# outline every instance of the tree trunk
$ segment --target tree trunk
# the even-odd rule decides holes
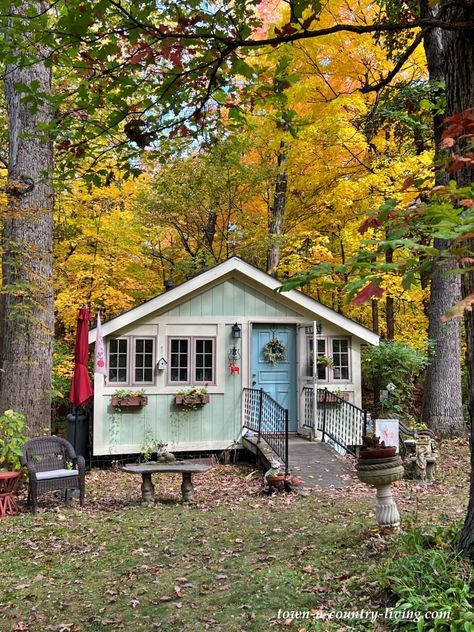
[[[283,141],[282,141],[278,155],[278,172],[276,177],[274,201],[272,211],[272,215],[269,228],[269,234],[272,240],[267,256],[267,272],[277,277],[277,269],[280,259],[280,249],[279,237],[283,232],[283,221],[286,203],[287,187],[286,154]]]
[[[459,275],[449,274],[450,270],[458,265],[448,261],[434,267],[431,276],[430,298],[428,309],[429,326],[428,337],[434,347],[426,372],[422,408],[422,419],[439,437],[450,437],[462,435],[464,431],[461,378],[461,318],[455,318],[443,324],[441,317],[461,299],[461,279]],[[433,29],[424,36],[424,44],[430,81],[435,82],[443,82],[445,78],[442,50],[442,33],[437,29]],[[442,115],[434,115],[433,121],[435,149],[439,148],[442,131]],[[437,184],[446,184],[449,179],[444,169],[437,167],[435,179]],[[434,239],[434,247],[440,250],[446,250],[451,246],[447,240]]]
[[[372,331],[377,334],[379,334],[379,313],[378,302],[376,299],[372,299],[371,303],[372,323]]]
[[[36,86],[32,93],[51,95],[51,68],[43,61],[47,51],[32,47],[27,52],[36,51],[37,58],[27,60],[13,41],[16,29],[5,35],[13,45],[13,59],[21,59],[19,63],[11,62],[6,65],[4,81],[9,133],[9,158],[7,187],[8,205],[5,212],[3,229],[2,294],[2,346],[0,389],[0,410],[11,408],[25,413],[29,435],[43,434],[50,430],[51,410],[50,398],[51,384],[53,321],[52,250],[52,225],[53,194],[52,181],[53,155],[52,142],[42,129],[53,121],[52,107],[47,101],[40,100],[36,109],[23,102],[17,85]],[[16,16],[32,11],[39,13],[47,8],[47,2],[24,2],[10,10]]]
[[[429,309],[429,331],[428,336],[434,347],[425,376],[422,410],[422,419],[439,437],[450,437],[459,436],[465,432],[462,404],[461,371],[461,318],[454,318],[445,323],[440,319],[454,305],[460,300],[461,276],[446,274],[453,266],[449,263],[437,265],[432,274]],[[449,248],[449,242],[435,238],[434,247],[443,250]]]
[[[393,297],[387,294],[385,303],[386,313],[386,336],[388,340],[393,340],[395,335],[394,301]],[[393,263],[393,249],[389,248],[386,252],[385,257],[385,261],[390,264]],[[385,238],[389,239],[390,237],[388,230]]]
[[[447,111],[448,115],[465,110],[474,106],[474,31],[469,31],[444,31],[443,36],[445,54]],[[460,547],[474,562],[474,311],[466,311],[464,319],[465,325],[467,350],[466,357],[469,379],[469,403],[470,425],[471,464],[471,477],[468,510],[461,534]],[[465,5],[452,7],[449,11],[449,16],[453,19],[474,20],[474,2]],[[458,171],[455,175],[458,185],[462,186],[472,183],[474,175],[472,166]],[[474,272],[467,272],[462,279],[462,293],[464,297],[474,294]],[[474,240],[470,239],[468,245],[470,250],[474,250]]]

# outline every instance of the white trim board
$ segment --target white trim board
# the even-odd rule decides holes
[[[227,276],[241,276],[255,287],[255,283],[265,289],[275,291],[281,287],[281,282],[250,264],[237,257],[233,257],[209,270],[204,272],[174,288],[118,316],[102,325],[103,336],[107,336],[128,326],[133,323],[167,307],[171,307],[176,302],[180,302],[191,294],[200,290],[204,291],[208,286],[222,280]],[[330,322],[367,343],[379,345],[379,336],[361,325],[327,307],[298,290],[291,290],[284,293],[276,294],[275,298],[287,302],[292,303],[308,311],[316,319],[321,318]],[[94,343],[96,339],[96,328],[89,331],[89,344]]]

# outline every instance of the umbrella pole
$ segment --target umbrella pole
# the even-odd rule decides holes
[[[73,446],[77,456],[77,448],[76,444],[77,438],[77,434],[78,414],[78,407],[74,406],[75,423],[74,426],[74,435]]]

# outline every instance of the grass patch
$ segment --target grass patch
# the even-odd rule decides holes
[[[403,629],[423,630],[427,629],[442,630],[463,630],[467,632],[474,630],[474,611],[473,607],[474,589],[474,574],[472,566],[459,553],[456,548],[460,533],[460,524],[455,523],[449,527],[416,529],[406,534],[393,546],[392,559],[386,562],[381,578],[381,585],[387,589],[395,601],[393,612],[394,619],[403,612],[417,613],[413,617],[414,621],[403,623]],[[447,613],[445,615],[438,614],[433,620],[432,612]]]
[[[357,484],[346,490],[313,491],[308,497],[284,494],[262,497],[260,481],[248,476],[250,469],[218,466],[196,479],[197,507],[186,508],[178,504],[180,476],[162,475],[154,482],[163,501],[152,508],[139,506],[139,478],[120,472],[92,472],[87,475],[87,506],[81,511],[74,500],[69,508],[55,498],[42,500],[42,509],[35,517],[27,512],[0,522],[0,632],[29,632],[184,631],[260,632],[264,630],[391,630],[394,622],[359,620],[316,620],[317,611],[379,611],[429,594],[426,604],[442,604],[443,594],[451,600],[457,620],[469,612],[470,580],[463,562],[454,557],[448,536],[432,531],[442,544],[429,546],[423,525],[429,521],[439,524],[457,521],[466,501],[466,487],[452,467],[443,481],[427,488],[408,480],[396,491],[404,525],[410,534],[398,540],[382,538],[375,525],[373,490]],[[311,619],[285,619],[284,612],[310,612]],[[435,588],[437,572],[441,579]]]
[[[259,507],[252,507],[254,500],[242,504],[238,513],[221,506],[205,511],[170,505],[153,508],[129,507],[104,515],[71,509],[23,516],[18,520],[2,521],[0,540],[4,572],[0,572],[0,584],[3,596],[0,612],[0,629],[42,631],[67,626],[73,631],[95,632],[103,630],[193,630],[260,631],[277,622],[278,610],[307,610],[327,604],[329,598],[335,603],[349,603],[348,580],[360,571],[360,557],[351,547],[361,547],[370,524],[363,519],[352,520],[350,525],[341,519],[340,509],[312,496],[295,502],[290,507],[276,506],[265,499]],[[320,521],[307,520],[323,509]],[[367,506],[362,502],[361,513],[367,513]]]

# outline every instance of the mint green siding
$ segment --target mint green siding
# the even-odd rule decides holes
[[[148,395],[148,405],[138,409],[123,409],[121,413],[114,413],[110,405],[110,396],[106,395],[102,396],[103,418],[105,422],[102,427],[101,445],[108,446],[110,454],[125,452],[120,446],[141,446],[144,442],[147,433],[151,432],[154,438],[169,443],[170,448],[177,449],[183,448],[185,444],[221,442],[228,442],[229,446],[240,438],[240,430],[241,418],[239,401],[242,394],[235,384],[240,380],[235,380],[227,394],[211,394],[209,403],[194,410],[186,410],[174,404],[174,395]]]
[[[107,392],[100,396],[96,394],[95,419],[100,418],[102,422],[95,428],[94,443],[94,454],[115,454],[140,452],[146,436],[151,433],[154,439],[167,442],[172,450],[198,450],[201,444],[204,449],[214,449],[214,445],[219,445],[218,449],[223,449],[240,440],[241,424],[242,375],[238,374],[231,375],[228,368],[227,347],[231,345],[230,325],[225,328],[229,343],[223,350],[225,357],[216,357],[216,364],[225,361],[224,384],[219,384],[219,389],[224,392],[210,393],[210,402],[191,411],[175,404],[175,395],[168,393],[164,394],[147,392],[148,404],[140,408],[125,408],[116,413],[111,405],[111,393]]]
[[[236,280],[228,280],[184,302],[173,309],[166,312],[167,316],[172,317],[195,316],[209,316],[212,323],[212,316],[245,316],[250,319],[261,317],[276,317],[301,316],[299,313],[282,304],[278,296],[267,296],[255,289]]]

